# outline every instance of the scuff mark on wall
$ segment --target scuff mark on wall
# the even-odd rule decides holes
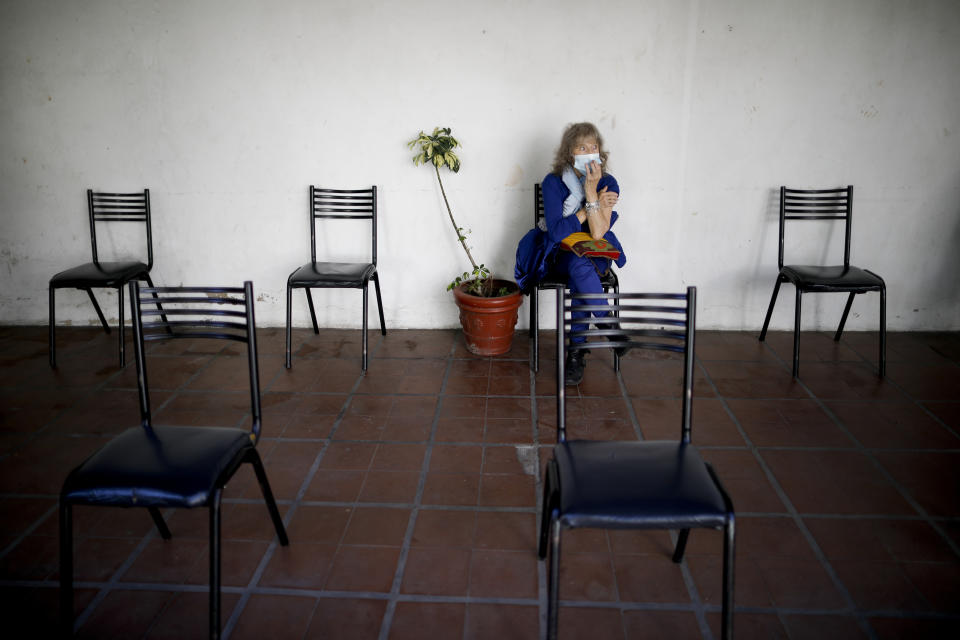
[[[522,167],[519,165],[514,165],[508,178],[504,185],[510,187],[516,186],[520,184],[523,178],[524,174]]]

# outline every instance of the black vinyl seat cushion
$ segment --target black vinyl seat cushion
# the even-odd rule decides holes
[[[656,529],[724,527],[729,512],[723,498],[700,455],[692,445],[671,441],[610,442],[606,441],[566,441],[557,445],[554,451],[560,486],[560,519],[565,527]]]
[[[342,287],[347,288],[359,288],[371,279],[376,270],[376,266],[371,263],[316,262],[306,264],[295,271],[288,279],[288,286],[314,286],[321,285],[328,288]]]
[[[50,285],[58,288],[73,287],[83,288],[94,287],[116,287],[121,286],[143,274],[149,274],[149,267],[141,262],[102,262],[98,263],[90,262],[58,273],[51,278]]]
[[[865,270],[854,266],[843,267],[843,265],[827,266],[785,265],[780,272],[789,282],[806,291],[865,291],[880,290],[884,284],[880,278]]]
[[[65,483],[61,497],[67,501],[88,504],[127,506],[194,507],[205,505],[210,495],[225,471],[241,462],[246,450],[254,447],[249,431],[235,428],[158,426],[150,427],[136,426],[117,436],[73,471]]]

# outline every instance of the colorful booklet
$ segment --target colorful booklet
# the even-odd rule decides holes
[[[612,244],[603,238],[595,240],[588,233],[582,232],[575,232],[564,238],[561,244],[561,248],[565,250],[571,251],[578,256],[599,257],[609,258],[615,261],[620,255],[620,251]]]

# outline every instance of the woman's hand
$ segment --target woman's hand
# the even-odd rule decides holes
[[[607,187],[604,187],[598,194],[599,201],[602,208],[606,211],[612,211],[617,202],[618,202],[619,194],[612,191],[608,191]]]
[[[591,201],[589,196],[597,191],[597,185],[602,176],[602,171],[598,162],[590,162],[587,166],[587,172],[584,187],[585,192],[587,196],[587,201]]]

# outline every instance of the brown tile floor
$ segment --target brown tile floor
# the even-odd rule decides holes
[[[526,335],[519,335],[510,355],[491,359],[470,357],[455,331],[392,331],[384,338],[372,332],[370,371],[360,376],[358,331],[296,332],[294,369],[283,369],[283,330],[259,331],[265,423],[260,447],[292,541],[286,549],[277,545],[252,472],[244,468],[227,489],[224,513],[224,632],[230,638],[537,638],[543,628],[545,571],[534,552],[541,471],[555,434],[553,338],[544,334],[541,373],[530,375]],[[762,345],[753,333],[699,332],[694,438],[717,468],[738,507],[736,626],[740,638],[960,638],[960,334],[891,334],[887,381],[874,376],[876,334],[849,333],[839,345],[823,334],[804,334],[800,382],[789,375],[790,334],[774,334]],[[5,637],[43,637],[54,628],[57,586],[57,493],[66,472],[115,433],[138,420],[133,365],[117,369],[113,339],[91,328],[59,331],[59,370],[47,367],[46,328],[0,328],[0,585]],[[694,531],[684,564],[670,563],[670,534],[583,530],[567,533],[563,558],[561,627],[563,638],[693,638],[715,636],[719,618],[720,534]],[[203,638],[206,615],[206,517],[204,512],[172,511],[167,514],[174,539],[162,542],[143,511],[86,508],[76,514],[77,629],[82,637]],[[606,358],[594,357],[568,408],[574,435],[592,438],[673,438],[678,428],[678,362],[630,356],[618,379]],[[177,343],[153,346],[148,363],[157,423],[235,425],[246,421],[245,370],[233,346]]]

